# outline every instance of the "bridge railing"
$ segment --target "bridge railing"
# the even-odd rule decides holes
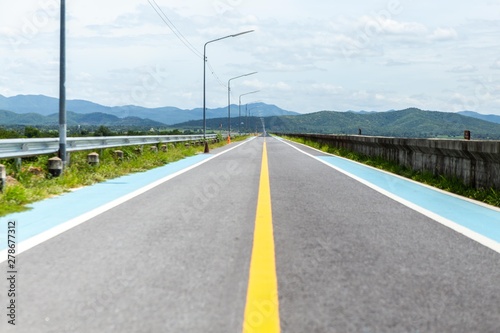
[[[98,137],[73,137],[67,138],[67,152],[70,152],[128,146],[180,142],[186,142],[203,140],[203,135],[162,135],[156,136],[153,135],[149,136],[120,136]],[[56,153],[59,149],[59,138],[38,138],[36,139],[0,139],[0,159],[19,158]],[[216,134],[207,134],[205,138],[210,139],[216,138]]]
[[[422,139],[345,135],[305,134],[281,134],[280,135],[299,137],[330,145],[337,148],[341,148],[359,153],[367,156],[380,157],[411,169],[421,171],[427,171],[436,175],[442,175],[460,179],[467,185],[477,188],[491,188],[500,189],[500,141],[481,140],[441,139]]]

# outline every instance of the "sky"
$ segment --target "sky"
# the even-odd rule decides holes
[[[231,80],[231,102],[243,104],[257,102],[273,104],[287,110],[305,113],[327,110],[344,111],[349,110],[384,111],[417,107],[422,109],[451,112],[470,110],[485,114],[500,114],[500,0],[453,1],[449,0],[335,0],[156,0],[156,12],[153,0],[99,0],[66,1],[67,31],[67,72],[66,89],[67,99],[83,99],[109,106],[136,105],[147,107],[175,106],[184,109],[203,107],[203,55],[205,43],[223,37],[254,29],[251,33],[208,43],[206,49],[206,104],[208,108],[228,106],[228,79],[254,72],[259,73]],[[8,97],[20,94],[40,94],[59,97],[59,0],[32,0],[14,1],[0,0],[0,94]],[[159,8],[165,15],[166,24],[158,14]]]

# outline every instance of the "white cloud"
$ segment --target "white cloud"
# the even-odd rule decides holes
[[[323,94],[337,95],[342,93],[346,90],[341,86],[331,84],[327,83],[317,83],[310,85],[308,91]]]
[[[442,41],[455,40],[458,38],[458,34],[455,29],[451,28],[439,28],[435,30],[434,31],[430,37],[431,40]]]
[[[500,70],[500,59],[498,59],[489,67],[492,69]]]
[[[277,91],[288,92],[292,90],[291,86],[285,82],[281,81],[275,82],[265,82],[258,79],[253,79],[249,80],[244,80],[244,85],[249,88],[254,89],[260,90]]]
[[[253,80],[240,80],[234,89],[261,89],[259,100],[290,109],[310,112],[323,109],[369,109],[385,110],[415,106],[430,109],[453,109],[460,98],[452,96],[454,91],[464,98],[477,95],[478,85],[473,79],[492,76],[487,93],[483,93],[477,108],[492,111],[498,104],[498,88],[500,64],[500,24],[500,3],[484,0],[457,5],[450,0],[436,1],[405,2],[398,10],[391,10],[386,3],[363,0],[352,2],[299,1],[295,0],[214,1],[194,0],[187,2],[156,0],[167,16],[198,51],[202,53],[204,43],[208,40],[254,28],[255,33],[209,45],[209,60],[223,86],[208,72],[207,95],[209,107],[223,106],[227,98],[225,84],[228,78],[252,71],[260,72]],[[202,100],[202,59],[193,54],[170,30],[145,0],[67,2],[68,26],[67,44],[68,78],[68,99],[85,98],[101,104],[140,104],[144,106],[159,106],[170,105],[185,108],[199,107]],[[48,15],[49,20],[45,20],[43,3],[53,4],[47,11],[52,14],[59,0],[26,0],[9,3],[0,13],[0,66],[3,70],[0,79],[1,91],[10,95],[25,93],[58,95],[58,15]],[[143,80],[154,68],[161,68],[166,77],[159,86],[150,86],[146,93],[133,95],[134,89],[143,88]]]
[[[393,60],[395,59],[388,59],[385,63],[386,66],[407,66],[412,64],[411,62],[407,61]]]
[[[448,70],[448,72],[455,73],[468,73],[477,72],[478,70],[478,69],[475,65],[467,64],[468,65],[463,65],[454,67]]]
[[[363,16],[360,20],[360,29],[366,33],[369,37],[372,34],[379,34],[381,33],[399,35],[420,35],[426,32],[427,30],[426,26],[420,23],[412,22],[406,22],[398,21],[393,19],[377,17],[367,16]]]

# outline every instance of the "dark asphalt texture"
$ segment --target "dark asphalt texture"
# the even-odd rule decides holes
[[[2,314],[0,332],[241,332],[244,312],[260,172],[263,138],[257,138],[80,225],[18,256],[18,315],[16,329],[6,325],[6,304]],[[267,137],[273,219],[282,332],[396,333],[453,332],[500,332],[500,255],[299,152],[275,139]],[[7,283],[4,279],[0,286],[2,304],[6,299]],[[0,270],[7,272],[6,263],[1,263]]]
[[[268,149],[278,276],[281,322],[283,332],[359,332],[363,333],[410,332],[500,332],[500,255],[491,250],[402,205],[275,140],[268,140]]]

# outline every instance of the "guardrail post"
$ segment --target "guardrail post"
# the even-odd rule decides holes
[[[0,193],[3,192],[6,186],[6,170],[5,166],[0,164]]]
[[[16,158],[14,159],[15,161],[15,168],[17,171],[21,170],[22,164],[22,159],[20,158]]]
[[[124,155],[123,151],[119,150],[115,150],[114,153],[114,157],[118,159],[119,160],[123,160]]]
[[[54,177],[58,177],[62,174],[63,166],[63,162],[61,158],[57,157],[53,157],[48,160],[48,169],[50,174]]]
[[[87,160],[90,165],[98,165],[99,163],[99,154],[95,152],[94,152],[87,155]]]

